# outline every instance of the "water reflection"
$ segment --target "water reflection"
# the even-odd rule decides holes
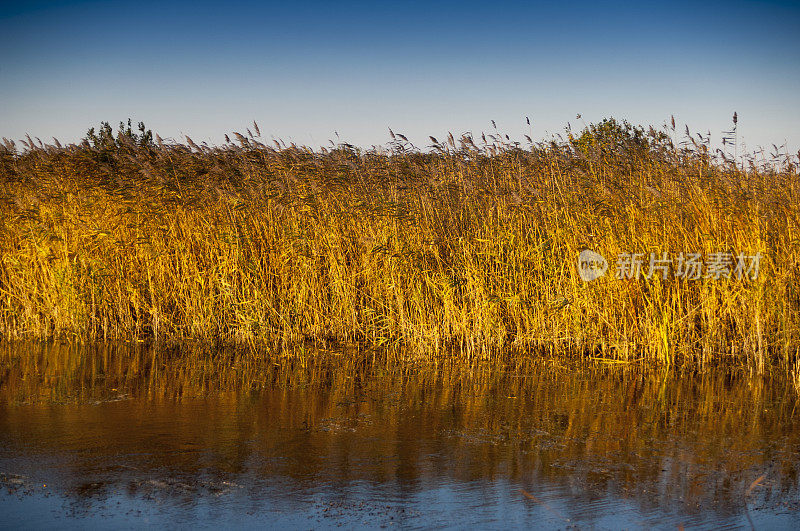
[[[749,525],[797,525],[800,445],[796,393],[782,376],[713,373],[694,375],[642,371],[634,366],[568,365],[523,357],[513,360],[399,362],[390,355],[371,353],[314,352],[304,356],[267,358],[233,351],[211,353],[197,349],[161,351],[127,347],[53,346],[4,348],[0,354],[0,484],[7,493],[0,500],[8,518],[48,518],[58,515],[134,523],[145,514],[148,522],[211,522],[305,526],[319,524],[370,525],[550,525],[554,526]]]

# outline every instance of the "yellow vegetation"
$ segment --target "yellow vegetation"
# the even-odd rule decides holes
[[[31,140],[22,152],[9,142],[0,151],[0,336],[6,339],[50,338],[187,341],[275,346],[316,342],[355,342],[366,345],[393,345],[418,354],[448,351],[466,355],[505,349],[544,350],[620,360],[642,359],[699,365],[718,360],[754,365],[794,363],[800,343],[800,227],[797,168],[788,162],[745,168],[710,157],[705,143],[676,146],[671,135],[622,126],[612,119],[565,141],[519,146],[497,133],[483,143],[469,136],[433,144],[431,152],[421,152],[396,136],[388,150],[367,152],[345,145],[318,151],[295,146],[268,147],[251,134],[220,147],[156,143],[130,135],[68,147],[38,146]],[[625,253],[761,253],[758,278],[614,278],[617,255]],[[594,282],[582,282],[577,273],[577,255],[586,247],[608,258],[610,272]]]

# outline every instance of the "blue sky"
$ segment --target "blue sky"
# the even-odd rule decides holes
[[[3,2],[0,7],[0,136],[18,139],[28,133],[46,140],[75,141],[99,121],[141,120],[162,136],[220,143],[225,132],[242,131],[256,119],[263,135],[318,147],[336,138],[363,146],[388,142],[388,126],[424,146],[428,135],[489,130],[493,118],[500,129],[518,138],[530,133],[524,117],[530,116],[535,140],[582,124],[578,112],[587,123],[611,116],[637,123],[663,125],[673,113],[679,123],[719,139],[737,110],[741,136],[748,147],[785,143],[795,153],[800,146],[800,6],[795,2],[654,3],[602,2],[544,3],[524,2],[300,2],[296,3],[206,2]]]

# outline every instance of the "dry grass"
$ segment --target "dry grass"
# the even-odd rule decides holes
[[[268,147],[251,134],[219,147],[167,143],[126,135],[79,146],[44,146],[29,140],[21,152],[8,141],[0,153],[0,335],[7,339],[53,338],[188,341],[278,346],[309,341],[393,345],[418,354],[447,351],[467,355],[513,349],[694,365],[730,361],[760,369],[775,362],[793,368],[800,343],[800,227],[797,166],[787,161],[743,168],[710,156],[704,143],[692,140],[676,146],[671,132],[642,131],[606,121],[564,141],[519,146],[496,132],[483,142],[468,136],[435,144],[424,154],[396,134],[388,150],[365,152],[346,145],[316,152],[297,146]],[[612,271],[619,252],[762,253],[758,279],[615,279]],[[609,258],[611,274],[588,284],[579,280],[576,256],[586,247]]]

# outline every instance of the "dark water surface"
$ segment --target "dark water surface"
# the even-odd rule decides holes
[[[691,375],[606,364],[578,365],[530,359],[463,362],[402,362],[382,354],[309,353],[302,359],[257,360],[244,354],[161,351],[115,347],[5,347],[0,350],[0,527],[279,526],[293,528],[332,527],[434,527],[673,528],[686,527],[800,528],[800,429],[797,393],[786,377],[720,371]]]

